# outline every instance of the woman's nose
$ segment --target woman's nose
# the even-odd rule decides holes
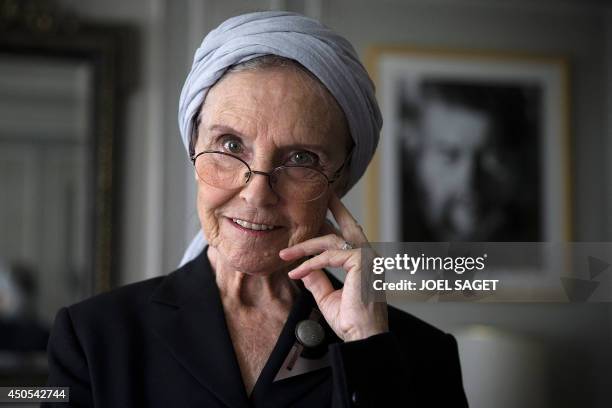
[[[252,172],[249,180],[240,192],[240,197],[252,206],[258,206],[258,207],[274,205],[278,202],[279,198],[277,194],[271,189],[269,181],[269,176],[265,174],[261,174],[260,172]]]

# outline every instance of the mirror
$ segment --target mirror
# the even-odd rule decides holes
[[[58,15],[43,9],[39,14],[16,16],[8,23],[0,21],[0,385],[43,385],[46,379],[46,346],[50,327],[59,308],[110,288],[112,281],[111,271],[117,260],[115,249],[116,187],[112,181],[117,175],[117,103],[119,48],[127,29],[78,24],[72,19],[66,30],[56,24]]]
[[[85,62],[41,58],[33,56],[14,56],[2,55],[0,62],[0,190],[5,192],[0,203],[0,286],[0,321],[13,327],[0,338],[0,349],[45,349],[46,343],[42,331],[47,330],[59,308],[91,292],[92,246],[86,244],[91,241],[93,229],[91,180],[94,169],[88,166],[93,145],[91,112],[93,104],[91,82],[93,71],[91,65]]]

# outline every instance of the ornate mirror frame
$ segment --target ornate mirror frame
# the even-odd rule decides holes
[[[12,55],[20,57],[46,57],[86,63],[92,68],[92,121],[93,151],[88,152],[94,168],[88,193],[94,197],[92,214],[93,238],[91,245],[93,257],[92,285],[91,292],[96,293],[110,289],[115,279],[112,273],[118,264],[118,195],[120,124],[121,120],[120,93],[125,94],[133,76],[127,71],[134,72],[134,31],[131,27],[84,22],[67,12],[58,10],[53,1],[39,0],[0,0],[0,55]]]

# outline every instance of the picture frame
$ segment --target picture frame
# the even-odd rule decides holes
[[[367,51],[366,66],[375,83],[384,123],[377,152],[366,174],[364,193],[365,231],[372,242],[424,242],[435,241],[496,242],[503,241],[526,242],[566,241],[571,239],[571,191],[569,147],[569,76],[567,60],[562,57],[491,51],[421,48],[406,46],[373,46]]]

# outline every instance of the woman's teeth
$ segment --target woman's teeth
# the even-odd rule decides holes
[[[274,229],[274,226],[270,226],[262,224],[256,224],[245,221],[238,219],[233,219],[234,222],[244,228],[261,231],[262,230],[269,230]]]

